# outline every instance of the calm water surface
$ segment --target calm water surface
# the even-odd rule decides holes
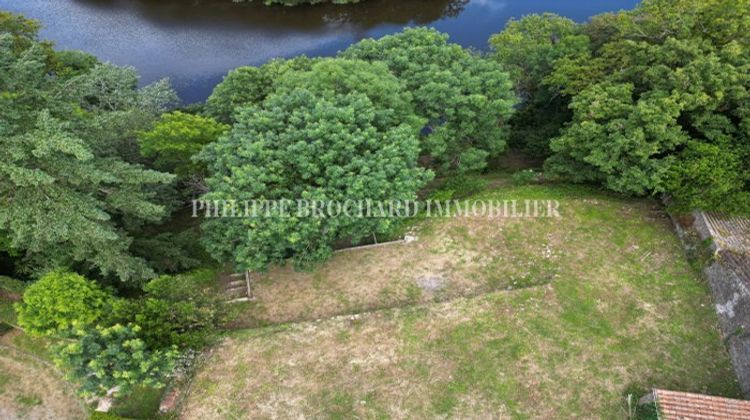
[[[488,36],[501,30],[509,18],[550,11],[581,22],[598,13],[634,8],[638,0],[372,0],[356,5],[328,5],[290,8],[284,7],[267,7],[257,3],[235,3],[230,0],[0,0],[0,9],[19,12],[42,21],[44,25],[42,37],[55,41],[60,48],[83,50],[119,65],[133,65],[140,73],[144,84],[168,76],[186,103],[204,100],[215,86],[228,71],[242,65],[258,65],[272,58],[299,55],[330,55],[363,38],[380,36],[401,30],[404,26],[427,25],[448,33],[453,41],[469,47],[486,50]]]

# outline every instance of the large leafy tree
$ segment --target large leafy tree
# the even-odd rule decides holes
[[[448,36],[431,29],[417,28],[376,40],[363,40],[341,53],[342,57],[385,63],[394,75],[404,83],[407,90],[412,92],[416,113],[428,121],[424,128],[422,145],[423,153],[432,157],[437,168],[464,171],[483,169],[489,160],[505,150],[508,136],[508,121],[512,114],[516,100],[508,74],[493,62],[448,41]]]
[[[302,265],[327,258],[336,240],[347,238],[357,240],[373,233],[386,232],[393,221],[388,218],[331,217],[304,217],[309,209],[301,208],[295,200],[343,201],[350,200],[404,200],[416,198],[416,193],[431,175],[417,166],[419,143],[413,115],[402,85],[384,67],[332,58],[317,64],[309,72],[291,73],[277,82],[278,90],[260,104],[241,108],[235,115],[236,121],[230,133],[205,149],[201,157],[210,170],[208,200],[292,200],[288,209],[270,209],[270,217],[209,219],[204,225],[207,246],[216,258],[235,262],[241,269],[262,270],[275,263],[281,263],[289,258]]]
[[[221,122],[232,123],[235,110],[246,105],[259,104],[276,89],[275,83],[288,73],[308,70],[318,59],[309,58],[305,56],[301,56],[291,59],[276,59],[259,67],[245,66],[231,71],[214,89],[206,103],[206,113]]]
[[[224,124],[219,123],[211,118],[176,111],[163,115],[150,131],[141,133],[139,137],[141,152],[144,156],[154,159],[154,163],[157,169],[176,174],[181,178],[198,177],[203,175],[204,169],[191,160],[193,156],[200,152],[204,146],[217,140],[230,127]]]
[[[13,252],[24,256],[26,265],[30,270],[42,271],[50,268],[74,266],[125,280],[152,277],[153,272],[142,259],[133,257],[129,250],[131,239],[125,228],[130,222],[155,221],[164,216],[164,208],[155,201],[154,187],[170,183],[174,176],[149,170],[140,165],[135,132],[147,127],[177,97],[164,81],[139,90],[134,70],[98,63],[93,57],[80,53],[57,53],[47,44],[36,41],[35,25],[3,13],[0,40],[0,232]]]
[[[569,19],[552,14],[528,15],[520,20],[511,20],[502,32],[491,37],[490,44],[493,50],[492,57],[500,63],[511,75],[516,91],[522,102],[510,122],[511,128],[510,146],[522,149],[535,156],[546,157],[550,154],[549,142],[572,116],[568,109],[569,97],[548,84],[546,80],[554,69],[556,61],[563,58],[568,59],[589,53],[589,38],[581,33],[581,26]]]
[[[586,30],[592,41],[588,54],[558,59],[548,82],[572,97],[573,121],[551,145],[554,154],[547,164],[548,172],[578,181],[598,182],[615,191],[633,194],[666,193],[675,197],[683,209],[696,207],[734,212],[750,211],[747,174],[750,170],[750,63],[748,33],[750,26],[750,2],[725,0],[698,1],[694,0],[648,0],[633,11],[599,17]]]

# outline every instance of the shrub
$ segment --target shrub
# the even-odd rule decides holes
[[[485,190],[488,183],[486,180],[468,175],[457,175],[447,180],[442,189],[444,191],[452,191],[451,198],[456,199],[463,199],[477,194]]]
[[[74,328],[83,328],[93,325],[107,313],[113,304],[114,297],[102,289],[94,282],[74,273],[57,271],[49,273],[27,288],[23,296],[23,302],[16,305],[19,325],[30,333],[40,335],[60,335],[64,336],[70,334]]]
[[[220,323],[224,316],[221,300],[212,287],[215,279],[215,274],[208,269],[192,273],[175,276],[163,276],[153,280],[143,287],[146,295],[143,299],[133,302],[130,307],[132,314],[130,319],[142,328],[138,335],[150,348],[165,348],[171,346],[182,348],[199,348],[207,344],[211,336]]]
[[[512,175],[512,180],[513,184],[518,186],[531,184],[539,181],[541,174],[537,172],[532,169],[528,169],[517,172]]]
[[[179,355],[175,348],[164,350],[149,350],[148,346],[138,337],[141,327],[132,324],[127,326],[117,324],[110,327],[98,327],[85,330],[77,330],[75,334],[77,338],[76,342],[55,346],[55,363],[68,370],[67,378],[79,384],[79,393],[84,396],[99,396],[106,395],[108,390],[119,386],[118,395],[128,394],[137,386],[164,387]]]

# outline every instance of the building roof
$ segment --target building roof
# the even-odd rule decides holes
[[[750,419],[750,401],[739,400],[698,394],[655,389],[654,396],[659,412],[659,418],[665,420],[707,420],[711,419],[722,420],[745,420]]]
[[[704,220],[710,235],[721,250],[730,250],[739,253],[745,253],[750,252],[750,219],[742,217],[736,217],[726,216],[716,213],[704,212],[699,214]]]

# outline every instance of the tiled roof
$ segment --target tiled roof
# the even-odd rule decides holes
[[[705,212],[702,215],[711,235],[719,248],[742,253],[745,252],[750,252],[750,219],[742,217],[736,217],[724,216],[716,213]]]
[[[654,395],[660,414],[660,419],[667,420],[707,420],[711,419],[722,420],[745,420],[750,419],[750,401],[740,400],[696,394],[655,389]]]
[[[737,253],[730,251],[719,251],[717,258],[723,266],[730,270],[745,284],[750,288],[750,252],[746,253]]]

